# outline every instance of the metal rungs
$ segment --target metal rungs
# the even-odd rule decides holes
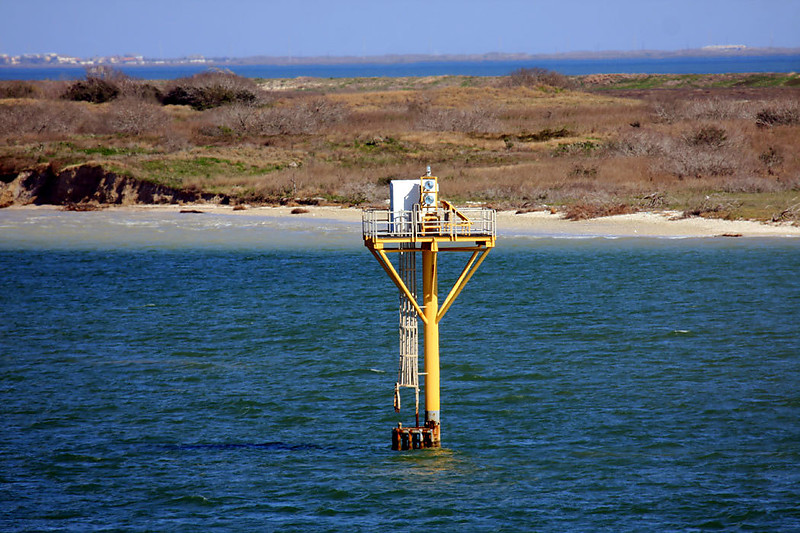
[[[398,387],[405,387],[418,389],[419,382],[418,375],[418,318],[413,305],[405,294],[401,293],[399,316],[400,323],[399,332],[399,341],[400,355],[398,375]],[[399,255],[399,266],[398,273],[401,279],[408,289],[412,297],[416,298],[416,255],[412,244],[402,245]]]

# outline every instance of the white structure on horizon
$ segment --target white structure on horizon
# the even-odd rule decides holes
[[[736,44],[731,45],[710,45],[702,47],[703,50],[716,51],[724,51],[739,50],[743,50],[747,48],[747,45]]]

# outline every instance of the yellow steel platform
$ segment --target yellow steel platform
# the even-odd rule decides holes
[[[400,425],[393,430],[392,448],[397,450],[436,447],[441,447],[439,352],[439,334],[438,325],[463,288],[495,245],[496,237],[496,211],[485,208],[456,208],[447,201],[439,200],[434,196],[426,208],[424,199],[410,210],[365,210],[362,219],[362,232],[365,245],[413,307],[418,319],[424,324],[424,369],[425,383],[425,421],[423,426],[404,428]],[[438,252],[472,252],[470,257],[440,307],[438,297]],[[420,252],[422,256],[423,291],[421,305],[415,296],[417,287],[407,287],[388,255],[393,252]]]

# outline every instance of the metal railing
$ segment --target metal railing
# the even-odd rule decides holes
[[[416,207],[412,211],[371,209],[363,211],[362,220],[362,231],[364,239],[397,238],[415,240],[426,237],[496,237],[496,210],[487,208],[464,208],[440,207],[433,209]]]

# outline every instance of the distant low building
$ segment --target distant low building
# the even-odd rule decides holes
[[[735,51],[747,49],[747,45],[733,44],[731,45],[710,45],[702,47],[703,50],[712,51]]]

